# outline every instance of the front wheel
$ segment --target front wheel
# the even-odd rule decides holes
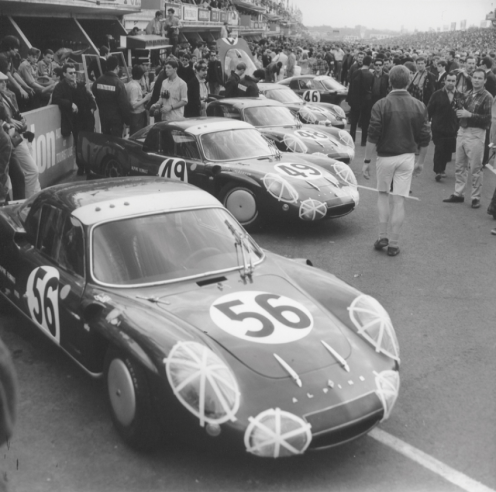
[[[105,364],[105,380],[109,404],[113,423],[124,441],[134,448],[141,450],[147,450],[152,449],[158,445],[161,434],[161,429],[157,416],[149,380],[143,368],[127,355],[115,349],[110,349],[106,355]]]
[[[220,193],[219,199],[222,203],[233,215],[243,227],[248,230],[252,230],[260,224],[260,219],[257,201],[254,193],[246,187],[239,185],[231,184],[225,186]]]
[[[102,174],[106,177],[122,177],[128,174],[125,170],[122,164],[114,157],[109,157],[102,165]]]

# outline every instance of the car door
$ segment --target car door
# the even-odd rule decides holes
[[[20,266],[21,280],[24,286],[25,311],[35,324],[55,343],[59,345],[84,365],[85,349],[88,338],[88,331],[81,316],[80,307],[85,287],[84,252],[84,234],[82,225],[74,218],[59,208],[48,204],[42,206],[35,246],[28,249],[20,258],[22,262]]]

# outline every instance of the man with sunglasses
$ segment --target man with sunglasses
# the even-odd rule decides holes
[[[188,102],[184,110],[184,117],[197,117],[206,115],[206,102],[208,95],[208,91],[206,83],[207,71],[207,64],[202,60],[195,64],[194,68],[195,72],[195,76],[187,82],[188,98]]]
[[[389,79],[388,75],[384,73],[383,69],[384,63],[382,58],[376,58],[374,65],[374,79],[372,87],[372,106],[379,100],[387,96],[389,87]]]

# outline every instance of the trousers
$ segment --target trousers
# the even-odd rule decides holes
[[[361,143],[366,145],[367,135],[371,114],[371,110],[372,108],[371,101],[365,101],[360,105],[352,106],[349,114],[350,122],[350,134],[354,142],[356,135],[356,129],[359,121],[361,121],[361,126],[362,132]]]
[[[3,204],[8,197],[9,190],[11,187],[11,182],[9,176],[9,164],[11,156],[12,150],[12,146],[10,138],[8,134],[0,127],[0,205]]]
[[[466,128],[460,128],[457,135],[456,147],[455,182],[455,194],[458,196],[464,196],[465,189],[467,184],[469,168],[472,175],[472,183],[471,198],[480,200],[482,185],[482,167],[486,129],[468,127]]]
[[[41,190],[39,179],[39,173],[38,168],[31,154],[28,146],[26,140],[23,140],[17,147],[13,148],[11,159],[20,166],[23,172],[25,181],[25,198],[29,198]]]

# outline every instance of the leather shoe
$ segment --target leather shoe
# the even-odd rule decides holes
[[[443,200],[443,202],[448,203],[460,203],[464,202],[464,197],[453,194],[448,198]]]
[[[441,174],[436,174],[435,179],[437,182],[440,182],[442,177]]]
[[[480,200],[478,199],[473,199],[472,202],[471,207],[474,209],[480,208],[481,207]]]
[[[374,244],[374,249],[379,250],[383,249],[384,247],[388,246],[389,243],[388,238],[381,238],[377,240],[376,240]]]
[[[390,256],[395,256],[399,254],[400,252],[400,248],[398,247],[388,246],[387,251],[387,255]]]

